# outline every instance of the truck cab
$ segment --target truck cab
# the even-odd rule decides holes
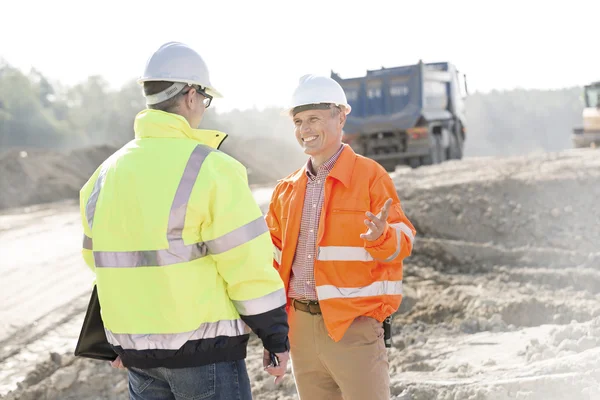
[[[464,100],[467,94],[466,84],[454,65],[448,62],[426,63],[421,62],[411,65],[367,71],[366,76],[343,79],[333,71],[331,77],[340,83],[353,110],[348,116],[344,131],[344,142],[350,145],[357,153],[376,160],[390,172],[398,165],[404,164],[414,167],[442,162],[449,159],[461,159],[466,137],[466,120]]]

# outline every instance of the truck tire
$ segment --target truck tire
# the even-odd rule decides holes
[[[446,152],[444,148],[443,149],[442,139],[441,135],[437,134],[433,134],[429,136],[431,141],[430,144],[430,156],[432,164],[439,164],[446,160]]]
[[[384,161],[379,161],[378,163],[388,172],[394,172],[396,168],[396,166],[401,164],[401,162],[400,161],[392,160],[386,160]]]
[[[449,137],[450,141],[450,142],[447,153],[447,159],[451,160],[452,159],[462,159],[462,150],[460,147],[459,141],[455,135],[456,134],[450,133]]]

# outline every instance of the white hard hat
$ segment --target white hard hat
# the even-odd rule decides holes
[[[202,57],[194,50],[182,43],[178,42],[169,42],[164,44],[157,50],[152,55],[147,61],[143,74],[137,81],[140,85],[148,81],[162,81],[175,82],[173,85],[159,93],[150,96],[146,96],[148,104],[155,104],[171,98],[182,90],[187,85],[198,85],[202,87],[208,95],[215,97],[223,97],[213,86],[210,81],[208,68]]]
[[[348,104],[346,96],[340,84],[330,77],[308,74],[300,77],[299,84],[293,93],[290,103],[283,113],[287,115],[297,107],[301,107],[296,112],[309,109],[319,109],[328,108],[328,105],[333,104],[339,106],[344,106],[345,113],[349,114],[352,107]]]

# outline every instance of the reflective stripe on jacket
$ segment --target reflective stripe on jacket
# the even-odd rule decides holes
[[[402,298],[402,280],[403,260],[411,254],[416,230],[404,214],[393,181],[384,169],[374,161],[356,154],[347,144],[325,182],[325,197],[318,229],[316,258],[314,268],[317,294],[329,336],[338,342],[355,318],[362,315],[369,316],[381,321],[398,309]],[[300,230],[301,216],[298,210],[302,210],[307,180],[304,167],[278,182],[274,191],[266,218],[274,245],[273,253],[274,263],[288,290],[292,264]],[[380,238],[372,242],[364,240],[359,236],[367,230],[364,222],[367,210],[377,215],[388,198],[392,198],[386,229]]]
[[[155,110],[144,110],[137,115],[135,122],[135,138],[102,163],[82,189],[80,195],[81,213],[84,232],[83,255],[89,267],[95,272],[98,292],[107,338],[121,356],[125,365],[143,368],[194,366],[245,358],[250,326],[260,337],[268,350],[279,352],[289,349],[284,287],[272,264],[272,245],[266,224],[248,186],[246,171],[243,165],[217,149],[227,135],[217,131],[192,129],[182,116]]]

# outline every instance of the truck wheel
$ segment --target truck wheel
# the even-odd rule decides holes
[[[387,161],[382,161],[378,163],[388,172],[394,172],[396,168],[397,162],[392,160],[385,160]]]
[[[420,161],[419,159],[421,165],[430,165],[432,164],[432,160],[430,155],[428,155],[420,157]]]
[[[446,160],[446,152],[444,148],[443,148],[441,135],[437,134],[433,134],[429,136],[431,141],[430,146],[430,153],[432,164],[437,164],[441,163]]]
[[[458,140],[454,134],[450,133],[449,137],[450,141],[449,148],[448,146],[447,153],[447,159],[462,159],[462,150],[460,147]]]

